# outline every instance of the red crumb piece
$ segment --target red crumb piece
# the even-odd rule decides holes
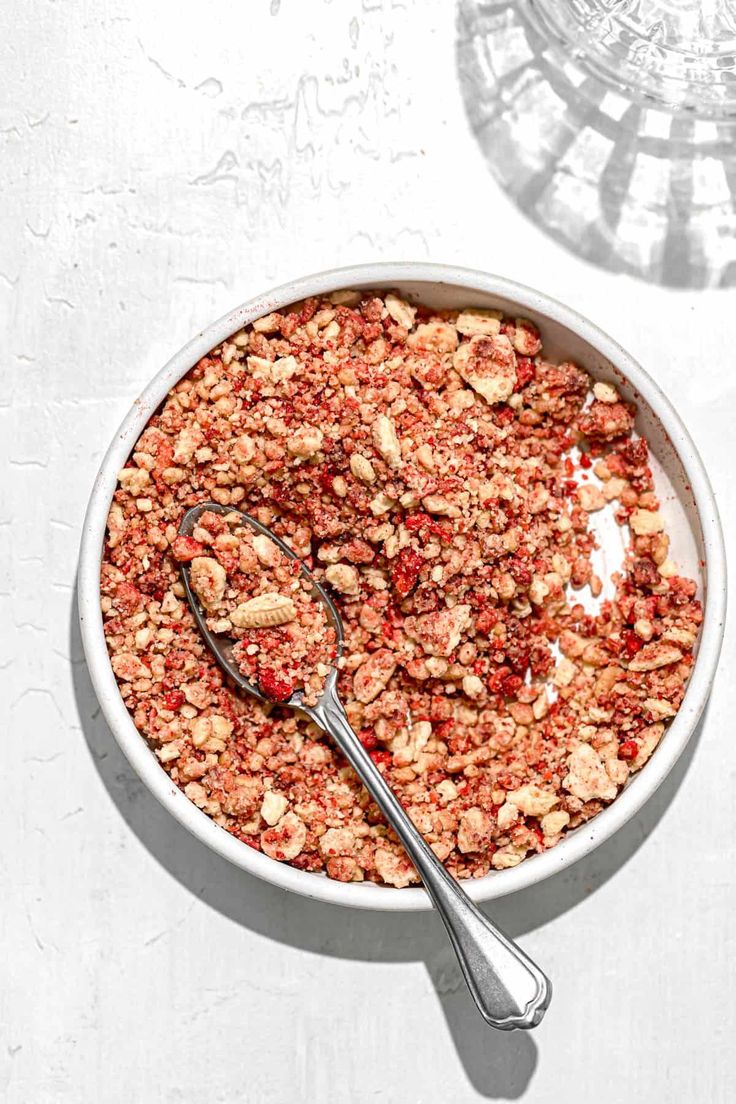
[[[189,562],[195,558],[202,555],[204,551],[204,546],[190,536],[178,535],[175,539],[172,545],[172,553],[175,559],[179,562]]]
[[[179,709],[184,703],[185,697],[182,691],[178,690],[172,690],[162,695],[161,700],[162,707],[168,710],[174,711]]]
[[[378,748],[378,743],[375,735],[371,729],[363,729],[359,734],[360,742],[367,751],[374,751]]]
[[[517,381],[517,385],[516,389],[520,389],[526,386],[529,382],[535,378],[535,367],[533,361],[527,357],[521,356],[517,356],[516,369]]]
[[[623,654],[630,659],[634,657],[641,649],[643,645],[643,641],[636,633],[629,630],[624,630],[622,634]]]
[[[264,668],[258,670],[258,685],[263,694],[275,701],[280,702],[288,700],[297,688],[292,681],[270,668]]]
[[[391,579],[394,590],[400,599],[405,598],[414,588],[418,580],[420,570],[424,562],[422,555],[408,547],[400,552],[391,571]]]

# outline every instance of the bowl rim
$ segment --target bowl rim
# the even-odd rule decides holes
[[[278,862],[238,841],[196,807],[170,779],[135,726],[120,695],[105,643],[100,602],[99,574],[107,515],[119,472],[148,419],[171,388],[205,353],[253,319],[303,298],[352,287],[393,287],[408,283],[456,286],[509,299],[521,308],[540,312],[582,338],[614,365],[657,415],[686,473],[702,532],[707,582],[704,618],[697,657],[681,707],[652,758],[614,802],[547,852],[530,857],[515,868],[490,873],[463,886],[475,901],[491,900],[522,890],[564,869],[592,851],[634,816],[667,776],[688,743],[706,704],[716,671],[724,629],[726,602],[726,562],[723,534],[713,491],[698,451],[670,401],[646,372],[617,342],[575,310],[538,291],[497,275],[463,267],[423,262],[380,262],[326,270],[289,281],[236,307],[199,332],[166,362],[132,405],[108,447],[95,480],[83,524],[78,571],[78,599],[81,636],[89,673],[104,715],[119,746],[147,789],[201,842],[238,867],[277,886],[317,900],[349,907],[386,911],[423,911],[433,907],[422,887],[398,889],[367,883],[346,884]]]

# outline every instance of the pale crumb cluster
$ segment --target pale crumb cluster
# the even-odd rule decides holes
[[[347,634],[339,687],[354,729],[435,852],[457,878],[479,877],[549,848],[604,808],[651,756],[683,697],[702,616],[693,582],[678,575],[652,479],[646,442],[633,435],[634,411],[610,382],[594,381],[574,363],[547,361],[534,324],[484,307],[442,312],[387,294],[344,290],[261,317],[204,357],[172,390],[137,442],[112,501],[101,576],[102,605],[111,660],[125,704],[171,778],[199,808],[243,842],[276,860],[345,881],[370,880],[400,887],[417,882],[416,873],[353,772],[318,728],[278,705],[263,705],[229,687],[196,630],[179,576],[183,561],[213,631],[236,636],[244,670],[282,701],[309,668],[319,680],[328,672],[330,640],[310,613],[310,600],[270,539],[243,532],[214,512],[189,539],[177,537],[183,512],[202,501],[246,511],[278,534],[331,590]],[[629,548],[594,615],[578,599],[583,589],[600,598],[604,581],[593,571],[591,516],[610,510],[629,536]]]

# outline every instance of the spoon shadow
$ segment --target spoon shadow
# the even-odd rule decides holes
[[[517,1099],[525,1092],[538,1062],[538,1047],[528,1032],[496,1032],[483,1022],[473,1004],[439,918],[434,912],[398,914],[344,909],[285,892],[231,865],[187,832],[148,791],[125,758],[102,715],[83,657],[75,594],[69,627],[74,691],[81,729],[94,766],[121,817],[156,861],[187,890],[226,917],[262,937],[311,953],[365,962],[400,963],[423,962],[437,994],[459,1058],[475,1090],[490,1098]],[[485,910],[513,939],[533,931],[570,911],[622,868],[650,835],[675,796],[689,768],[705,721],[703,717],[683,755],[657,792],[626,826],[573,866],[535,886],[489,904]]]

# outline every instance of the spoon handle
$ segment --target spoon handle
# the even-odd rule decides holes
[[[444,923],[471,993],[482,1015],[491,1026],[506,1030],[534,1027],[541,1021],[551,998],[551,983],[537,966],[477,908],[457,881],[449,874],[414,825],[353,731],[332,680],[317,706],[308,711],[313,720],[332,736],[400,839]]]

